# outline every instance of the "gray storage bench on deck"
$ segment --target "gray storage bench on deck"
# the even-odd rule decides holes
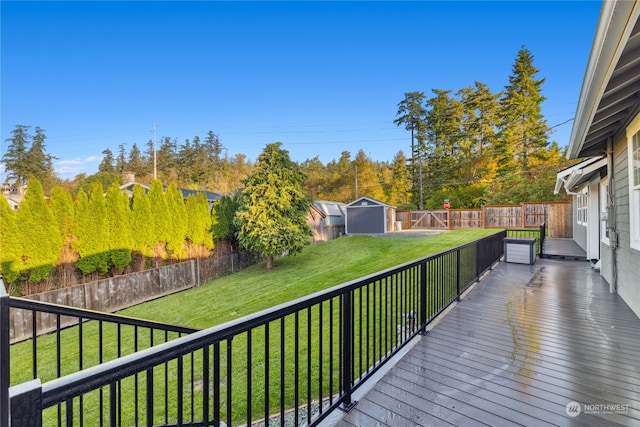
[[[535,247],[536,241],[536,237],[508,237],[503,239],[505,259],[505,262],[527,264],[533,264],[536,258]]]

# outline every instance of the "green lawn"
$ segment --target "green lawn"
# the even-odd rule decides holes
[[[130,316],[197,328],[205,328],[231,320],[319,291],[416,259],[451,248],[496,232],[490,229],[449,231],[435,236],[416,238],[386,238],[366,236],[349,236],[305,248],[301,254],[277,259],[277,269],[265,271],[263,263],[232,275],[217,279],[201,286],[124,310],[123,314]]]
[[[127,309],[120,313],[130,316],[199,328],[206,328],[219,324],[413,260],[451,248],[496,232],[496,230],[456,230],[435,236],[416,238],[386,238],[363,236],[346,237],[306,248],[301,254],[279,258],[276,269],[267,272],[261,264],[235,274],[214,280],[201,286]],[[38,339],[38,370],[40,379],[45,382],[55,378],[55,333]],[[11,346],[11,373],[13,384],[30,379],[30,341]],[[77,371],[78,357],[76,351],[78,339],[77,327],[66,329],[62,334],[62,375]],[[246,374],[245,363],[235,363],[233,369],[234,402],[239,402],[240,407],[234,409],[234,424],[243,420],[243,400]],[[258,396],[263,389],[263,357],[256,353],[252,375],[256,376],[252,385]],[[119,331],[113,327],[105,327],[103,333],[105,342],[114,347],[105,350],[105,361],[118,356],[114,346]],[[175,391],[175,375],[163,374],[163,369],[154,371],[159,383],[154,392],[163,399],[164,382],[168,380],[166,387]],[[272,350],[271,364],[272,380],[277,382],[280,369],[277,363],[279,350],[278,340],[270,342]],[[246,360],[246,337],[234,338],[234,360]],[[82,328],[85,346],[91,347],[97,332],[96,323],[90,322]],[[86,348],[83,357],[84,368],[97,363],[95,348]],[[314,324],[310,346],[317,350],[318,331],[326,328],[326,323],[331,321],[327,314],[322,327]],[[124,394],[123,405],[127,413],[133,413],[131,395]],[[257,330],[253,339],[256,350],[264,347],[264,339]],[[194,359],[194,381],[200,381],[201,362]],[[293,353],[293,340],[288,339],[284,353],[289,359]],[[96,406],[97,395],[87,396],[85,408]],[[278,402],[277,386],[272,386],[271,406]],[[292,318],[286,320],[287,336],[292,332]],[[122,355],[133,350],[130,337]],[[288,408],[293,404],[289,389],[285,400]],[[55,409],[47,411],[47,421],[55,418]],[[299,321],[304,325],[308,314],[302,313]],[[335,365],[333,375],[338,383],[339,373]],[[316,378],[313,377],[313,394],[317,393]],[[314,354],[313,364],[322,363],[323,357],[318,360]],[[158,404],[157,416],[161,418],[163,410]],[[328,352],[329,341],[325,341],[324,353]],[[171,362],[169,370],[174,372],[175,366]],[[90,414],[87,422],[96,420]],[[312,319],[318,318],[315,314],[309,313]],[[130,335],[131,331],[124,331],[122,335]],[[200,389],[194,392],[200,399]],[[298,351],[304,355],[304,346]],[[167,411],[175,414],[174,408]]]

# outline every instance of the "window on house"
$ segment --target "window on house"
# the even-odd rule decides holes
[[[610,243],[609,238],[608,219],[607,215],[608,213],[607,209],[608,187],[608,179],[606,178],[601,181],[600,186],[600,221],[601,227],[600,231],[601,241],[607,245]]]
[[[577,223],[585,226],[587,225],[587,221],[588,215],[587,217],[588,209],[587,211],[588,203],[588,199],[587,188],[585,188],[576,196],[577,218]]]
[[[640,116],[638,116],[627,130],[628,144],[628,155],[629,187],[629,203],[630,225],[630,246],[635,249],[640,250]]]

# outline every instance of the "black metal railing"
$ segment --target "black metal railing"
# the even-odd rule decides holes
[[[503,242],[506,232],[501,232],[447,251],[411,262],[221,325],[181,337],[44,383],[37,379],[11,387],[10,403],[14,425],[29,427],[42,420],[43,425],[168,425],[210,426],[215,425],[252,425],[317,424],[338,406],[347,409],[353,405],[352,393],[415,336],[426,331],[426,326],[503,255]]]
[[[10,325],[14,326],[14,334],[18,323],[29,331],[29,336],[10,346],[4,347],[7,351],[0,350],[3,368],[7,366],[11,371],[1,379],[8,384],[19,384],[31,379],[48,381],[143,349],[197,331],[196,329],[90,310],[82,309],[9,296],[2,285],[3,300],[7,307],[3,311],[2,334],[6,334],[9,340],[13,339]]]

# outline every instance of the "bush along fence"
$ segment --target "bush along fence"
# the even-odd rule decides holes
[[[425,332],[428,324],[451,304],[503,255],[503,241],[507,232],[501,231],[479,240],[371,275],[217,326],[144,348],[110,361],[89,366],[81,356],[79,362],[52,361],[51,365],[64,367],[47,378],[42,371],[34,372],[31,381],[13,381],[9,389],[8,371],[8,334],[2,331],[2,375],[0,386],[4,414],[11,407],[12,425],[27,427],[39,425],[184,425],[203,426],[268,424],[269,420],[290,418],[293,425],[316,425],[336,408],[348,409],[355,403],[351,395],[415,336]],[[126,334],[118,326],[112,336],[120,348],[137,348],[138,330]],[[17,300],[0,292],[1,319],[7,319]],[[80,355],[95,351],[83,347],[83,335],[71,328],[58,335],[75,335]],[[7,420],[3,417],[0,427],[7,427]]]

